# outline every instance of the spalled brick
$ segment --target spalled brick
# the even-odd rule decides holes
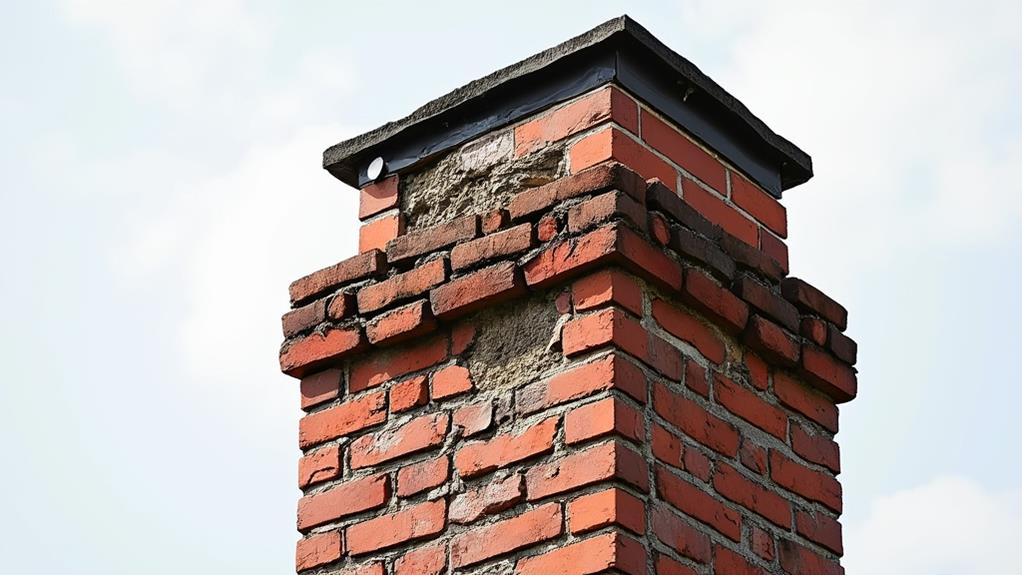
[[[317,271],[292,282],[289,289],[291,302],[297,304],[347,284],[382,275],[387,271],[386,257],[380,250],[373,250],[347,259],[326,268]]]
[[[740,513],[728,507],[701,488],[676,476],[665,468],[658,466],[656,472],[657,493],[662,499],[683,513],[709,526],[734,541],[741,542],[742,523]]]
[[[603,391],[614,389],[622,391],[643,404],[646,399],[646,377],[638,367],[618,354],[609,354],[599,359],[576,367],[553,377],[548,381],[531,384],[516,391],[516,404],[520,413],[528,414],[590,396]]]
[[[397,487],[396,492],[399,497],[406,497],[438,487],[448,480],[450,472],[450,462],[448,456],[443,456],[425,460],[402,467],[397,474]]]
[[[680,517],[665,506],[656,506],[650,511],[653,534],[663,543],[681,555],[699,563],[708,563],[711,559],[710,540],[708,536],[684,521]]]
[[[802,317],[800,325],[800,333],[814,343],[820,346],[826,345],[828,336],[828,324],[823,320],[813,317]]]
[[[718,225],[725,231],[755,249],[759,248],[759,229],[755,221],[747,217],[721,197],[714,193],[707,191],[691,180],[686,178],[682,185],[682,198],[713,223]]]
[[[341,532],[334,531],[313,535],[298,541],[296,547],[296,570],[301,571],[329,564],[340,559],[343,551],[343,538]]]
[[[360,312],[364,314],[374,312],[399,302],[420,296],[432,288],[444,283],[447,278],[446,259],[435,259],[407,272],[398,274],[378,283],[366,286],[360,289],[357,294],[357,301]]]
[[[398,427],[370,435],[363,436],[350,443],[350,463],[353,470],[373,466],[415,453],[438,447],[445,439],[449,424],[449,416],[445,413],[419,416]]]
[[[799,314],[795,307],[768,287],[744,274],[736,280],[734,288],[736,294],[766,316],[776,321],[790,331],[796,333],[799,329]]]
[[[383,353],[376,353],[360,361],[354,362],[350,369],[349,382],[349,392],[354,393],[380,385],[385,382],[437,364],[447,359],[449,343],[447,336],[440,336],[421,341]]]
[[[775,364],[783,366],[797,366],[801,355],[801,347],[799,341],[791,334],[778,325],[758,315],[753,315],[750,319],[743,334],[742,341]]]
[[[396,212],[388,214],[383,214],[363,224],[359,231],[359,253],[365,253],[371,251],[384,249],[388,243],[396,239],[404,233],[404,219],[402,214]]]
[[[502,478],[494,478],[489,482],[475,487],[457,495],[452,502],[449,511],[450,519],[453,523],[464,524],[471,523],[487,515],[495,514],[510,508],[525,500],[524,480],[520,474],[513,474]]]
[[[466,444],[459,448],[455,455],[455,466],[462,477],[472,477],[493,471],[541,454],[552,451],[554,436],[557,430],[558,417],[552,417],[532,425],[520,433],[499,435],[488,440]]]
[[[574,444],[609,435],[617,435],[639,443],[645,439],[645,425],[641,413],[636,409],[621,399],[610,397],[572,409],[564,415],[565,443]]]
[[[645,181],[630,169],[622,164],[614,162],[608,162],[580,171],[576,170],[573,175],[563,177],[542,186],[525,190],[517,194],[511,201],[508,208],[511,218],[516,221],[544,211],[558,203],[575,197],[602,192],[611,189],[619,190],[627,194],[640,203],[644,202]]]
[[[285,373],[294,377],[301,377],[321,367],[362,350],[367,344],[365,336],[360,327],[355,325],[344,327],[331,327],[322,332],[314,332],[287,342],[281,351],[279,359],[281,370]]]
[[[517,564],[515,575],[588,575],[611,572],[629,575],[646,575],[646,551],[642,544],[632,538],[616,532],[609,532],[548,551],[542,554],[523,558]]]
[[[849,401],[857,395],[857,379],[855,369],[841,362],[823,350],[810,345],[802,345],[802,359],[800,373],[806,376],[808,382],[832,398],[835,402],[840,403]]]
[[[419,375],[396,383],[392,385],[389,392],[390,400],[390,408],[392,413],[398,413],[410,410],[420,406],[425,405],[428,401],[428,388],[425,376]]]
[[[609,221],[621,219],[629,221],[632,225],[641,230],[646,230],[647,213],[645,208],[629,196],[619,191],[609,191],[571,207],[568,213],[568,231],[575,234]]]
[[[301,408],[307,410],[313,407],[335,399],[339,396],[343,375],[342,371],[338,369],[329,369],[302,377],[300,384]]]
[[[471,348],[475,341],[477,329],[473,324],[465,322],[460,322],[455,325],[451,332],[451,355],[461,355]]]
[[[453,269],[458,270],[470,267],[482,262],[514,255],[526,251],[534,245],[532,230],[530,224],[522,224],[511,228],[457,245],[451,250],[451,264]]]
[[[455,409],[452,415],[452,425],[461,429],[462,437],[471,437],[489,429],[492,423],[493,405],[487,400],[476,404],[465,405]]]
[[[642,291],[636,279],[632,276],[619,270],[613,268],[602,270],[578,280],[572,285],[571,293],[576,311],[586,311],[615,304],[639,316],[643,315],[643,296]]]
[[[282,330],[285,337],[292,337],[304,331],[308,330],[322,322],[326,317],[326,299],[320,299],[290,311],[284,314],[281,319],[282,325]]]
[[[801,535],[839,555],[843,554],[842,534],[840,522],[822,512],[811,514],[799,510],[796,514],[796,532]]]
[[[720,364],[724,362],[726,355],[726,350],[723,342],[711,328],[693,316],[662,300],[658,299],[653,301],[652,312],[654,319],[670,334],[692,345],[705,357],[714,363]]]
[[[480,217],[480,227],[483,234],[492,234],[507,226],[510,221],[510,215],[507,209],[500,208],[489,212]]]
[[[617,308],[609,308],[569,322],[564,326],[562,334],[562,345],[565,356],[571,357],[609,345],[614,346],[634,356],[671,379],[679,379],[681,375],[681,359],[680,352],[657,335],[648,332],[638,321]]]
[[[770,450],[770,477],[777,484],[812,501],[820,503],[837,513],[842,512],[842,490],[839,482],[829,474],[811,469],[790,459],[777,451]]]
[[[840,472],[840,455],[838,443],[821,433],[815,434],[808,432],[804,426],[793,422],[790,429],[791,444],[793,451],[801,457],[810,462],[825,466],[836,474]]]
[[[616,486],[600,491],[580,496],[570,501],[566,507],[569,529],[573,534],[578,534],[593,531],[614,525],[619,526],[640,535],[645,534],[646,514],[644,501]]]
[[[659,383],[654,386],[653,401],[656,413],[696,441],[726,456],[735,457],[738,451],[739,437],[737,429],[732,425],[711,414],[696,402],[672,391],[665,385]]]
[[[786,267],[756,247],[728,233],[724,233],[719,240],[720,247],[732,258],[739,268],[747,269],[774,282],[779,282],[787,273]]]
[[[655,115],[643,109],[641,118],[643,140],[687,171],[723,195],[727,191],[725,169],[723,164],[680,132],[677,128],[668,124]]]
[[[744,210],[769,229],[783,238],[787,238],[787,217],[785,207],[777,200],[735,172],[731,172],[731,199],[738,206]]]
[[[612,441],[588,448],[583,451],[575,452],[550,462],[534,466],[526,472],[527,497],[532,501],[574,490],[601,482],[618,480],[632,485],[642,491],[648,490],[648,466],[641,456],[618,441]]]
[[[783,410],[771,404],[751,390],[745,388],[721,374],[716,374],[714,382],[714,399],[729,411],[779,439],[785,442],[787,435],[787,423],[788,419]]]
[[[787,300],[808,313],[817,314],[835,325],[842,331],[847,327],[847,310],[842,306],[824,293],[810,284],[798,278],[787,278],[781,284],[782,294]]]
[[[646,197],[648,203],[652,208],[661,210],[686,228],[714,242],[719,240],[723,233],[720,227],[710,221],[693,207],[684,201],[676,192],[673,187],[668,187],[658,179],[649,179],[647,183]]]
[[[557,217],[552,214],[548,214],[543,216],[536,225],[536,235],[538,240],[543,243],[548,242],[556,237],[561,227]]]
[[[462,366],[456,365],[452,365],[439,370],[433,375],[432,382],[432,396],[434,400],[439,400],[457,396],[472,391],[474,386],[468,369]]]
[[[446,525],[446,502],[442,499],[409,506],[390,514],[380,516],[348,527],[346,531],[347,544],[349,553],[354,556],[360,555],[381,550],[410,541],[426,538],[440,533]]]
[[[857,358],[857,343],[849,337],[839,331],[835,325],[829,323],[828,328],[828,349],[842,361],[851,365],[855,365]]]
[[[774,537],[771,533],[756,525],[752,525],[751,530],[751,538],[750,547],[755,554],[768,562],[772,562],[775,556],[774,545]]]
[[[336,479],[341,476],[342,468],[340,447],[336,445],[330,445],[302,457],[299,461],[299,487],[303,489],[315,483]]]
[[[716,491],[725,498],[758,514],[782,528],[790,530],[792,521],[792,513],[791,504],[784,498],[763,486],[745,477],[733,467],[722,462],[718,462],[713,478],[713,486]]]
[[[422,336],[436,330],[437,324],[427,301],[421,300],[390,311],[368,322],[366,326],[366,332],[369,342],[376,345],[392,344]]]
[[[337,575],[385,575],[385,567],[383,563],[379,562],[374,562],[363,565],[346,569],[337,573]]]
[[[648,225],[651,236],[661,245],[669,245],[671,238],[671,229],[666,219],[658,213],[650,213],[648,220]]]
[[[800,544],[788,539],[779,539],[778,552],[780,565],[784,573],[791,575],[798,575],[811,573],[815,575],[844,575],[845,571],[837,562],[826,558]]]
[[[704,272],[691,268],[686,268],[682,296],[685,302],[691,305],[711,318],[719,322],[721,328],[732,333],[740,332],[746,326],[749,316],[748,305],[718,283],[710,276]]]
[[[394,562],[394,575],[441,575],[446,572],[447,562],[446,544],[442,543],[418,547],[406,553]]]
[[[674,229],[669,242],[669,247],[684,256],[704,265],[709,268],[711,272],[721,278],[729,280],[733,278],[736,272],[736,266],[733,260],[717,245],[692,231],[681,227]]]
[[[457,278],[431,291],[430,298],[433,311],[436,316],[445,319],[456,317],[511,299],[525,293],[525,285],[519,270],[513,262],[503,262],[476,271],[468,275]]]
[[[360,197],[359,218],[364,219],[397,206],[398,200],[398,191],[399,177],[395,174],[379,181],[368,184],[360,189]]]
[[[556,503],[550,503],[530,510],[513,517],[483,526],[458,534],[451,539],[451,567],[462,568],[531,546],[558,536],[563,532],[561,506]]]
[[[561,107],[557,108],[515,128],[515,156],[521,156],[532,152],[564,138],[605,122],[612,121],[619,124],[634,133],[638,133],[638,110],[636,102],[615,87],[606,87],[596,92],[577,99]]]
[[[774,393],[781,404],[792,409],[834,433],[838,432],[838,409],[830,398],[803,384],[791,376],[783,372],[775,372],[774,377]]]
[[[589,167],[610,160],[618,161],[632,169],[645,179],[658,178],[670,187],[676,181],[677,175],[675,168],[659,157],[651,150],[626,133],[614,127],[609,127],[585,137],[574,144],[569,151],[569,160],[572,173],[576,173]]]
[[[353,316],[357,311],[357,303],[354,294],[349,292],[338,292],[331,297],[327,306],[326,311],[328,319],[336,322]]]
[[[384,506],[390,496],[389,482],[385,475],[376,475],[346,482],[332,487],[327,491],[303,497],[298,504],[298,529],[303,532],[315,527],[352,515]]]
[[[299,444],[303,449],[363,430],[386,421],[386,393],[381,391],[364,395],[347,401],[339,405],[304,416],[299,422]]]
[[[398,263],[449,247],[457,243],[473,239],[478,236],[479,228],[478,215],[470,215],[457,218],[441,224],[415,231],[392,240],[386,246],[387,260],[392,263]]]

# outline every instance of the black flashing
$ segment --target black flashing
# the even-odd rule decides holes
[[[367,183],[366,166],[376,156],[386,159],[388,173],[397,172],[464,143],[476,137],[613,81],[690,132],[775,196],[813,177],[811,158],[795,145],[778,135],[724,89],[626,15],[603,24],[575,38],[466,85],[419,108],[409,116],[328,148],[323,155],[323,167],[350,186],[358,187]]]

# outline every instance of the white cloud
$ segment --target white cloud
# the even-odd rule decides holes
[[[1022,530],[1022,490],[997,492],[988,490],[970,479],[959,477],[938,477],[923,485],[878,498],[872,503],[865,520],[846,529],[846,556],[843,562],[848,573],[869,573],[873,575],[976,575],[1022,573],[1017,556],[1017,539]]]

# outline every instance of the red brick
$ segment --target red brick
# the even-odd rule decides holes
[[[721,328],[732,333],[740,332],[745,326],[748,320],[749,314],[748,306],[728,290],[719,284],[707,274],[693,268],[687,268],[685,274],[683,294],[685,301],[721,323]]]
[[[742,338],[744,343],[761,354],[776,365],[789,366],[797,365],[801,351],[799,341],[791,334],[776,324],[757,315],[753,315],[750,319]]]
[[[282,325],[282,330],[285,337],[290,338],[323,322],[326,317],[326,299],[320,299],[288,312],[283,315],[281,319]]]
[[[473,390],[474,386],[468,369],[462,366],[452,365],[439,370],[433,375],[432,382],[432,396],[434,400],[444,399],[467,393]]]
[[[792,460],[775,450],[770,450],[770,477],[778,485],[808,499],[822,504],[837,513],[842,512],[842,492],[840,484],[835,478],[826,473],[811,469]]]
[[[467,215],[431,227],[420,229],[399,237],[388,243],[386,247],[387,260],[391,263],[398,263],[430,253],[477,237],[479,230],[479,224],[477,215]]]
[[[512,474],[503,478],[495,478],[488,483],[477,486],[457,495],[452,502],[449,511],[450,519],[453,523],[464,524],[471,523],[487,515],[495,514],[510,508],[525,500],[524,481],[520,474]]]
[[[573,206],[568,210],[568,231],[574,234],[581,232],[605,222],[621,219],[627,219],[636,227],[641,230],[646,230],[647,210],[640,204],[622,192],[612,190]],[[546,239],[540,237],[541,241],[552,239],[552,235]]]
[[[802,317],[800,325],[800,333],[814,343],[820,346],[824,346],[827,342],[828,330],[827,323],[820,319],[813,317]]]
[[[291,302],[295,304],[305,301],[349,283],[384,274],[387,270],[386,259],[381,251],[376,250],[357,255],[303,277],[291,283],[289,289]]]
[[[357,311],[357,305],[355,297],[353,293],[345,292],[337,292],[330,300],[326,312],[329,320],[338,321],[353,316]]]
[[[578,280],[572,286],[572,297],[576,311],[586,311],[615,304],[639,316],[643,316],[643,298],[642,291],[637,281],[633,276],[616,269],[604,269]]]
[[[390,391],[390,408],[392,413],[400,413],[424,405],[428,402],[428,387],[426,384],[426,376],[420,375],[398,382],[391,386]]]
[[[376,218],[365,223],[359,229],[359,252],[364,253],[374,250],[383,250],[389,242],[404,234],[404,218],[400,213],[380,215]]]
[[[730,412],[783,441],[787,439],[787,417],[781,409],[769,403],[754,392],[745,388],[728,378],[720,374],[715,374],[714,397],[717,403],[723,406]]]
[[[684,468],[682,457],[684,447],[679,436],[671,432],[657,423],[653,423],[651,430],[651,447],[653,455],[659,460],[677,468]]]
[[[572,173],[576,173],[589,167],[610,160],[618,161],[632,169],[645,179],[658,178],[674,190],[678,174],[673,167],[643,145],[624,132],[614,127],[609,127],[584,138],[572,145],[569,151],[569,157]]]
[[[570,291],[564,290],[559,293],[555,298],[555,307],[560,315],[566,314],[570,314],[573,310],[572,296]]]
[[[765,475],[768,471],[767,453],[766,449],[758,445],[748,438],[745,438],[740,446],[739,459],[746,468],[760,475]]]
[[[787,500],[759,484],[748,479],[732,467],[722,462],[718,462],[713,477],[713,486],[716,491],[725,498],[758,514],[786,530],[791,528],[791,505]]]
[[[426,538],[438,534],[444,529],[446,521],[446,502],[440,499],[406,507],[399,511],[355,524],[347,528],[346,535],[349,553],[354,556],[374,552],[410,541]]]
[[[644,202],[646,184],[642,177],[624,165],[614,162],[607,162],[558,179],[545,185],[523,191],[517,194],[511,201],[508,209],[512,219],[517,220],[542,212],[567,199],[589,194],[594,194],[608,190],[619,190],[627,194],[640,203]]]
[[[665,385],[659,383],[654,386],[654,406],[656,413],[696,441],[726,456],[734,457],[738,454],[739,434],[734,426],[711,414],[697,403],[668,389]]]
[[[448,358],[448,339],[444,337],[434,337],[426,340],[384,352],[374,354],[367,358],[354,363],[350,369],[349,382],[349,393],[355,393],[379,385],[387,381],[440,363]]]
[[[556,216],[549,214],[542,217],[536,225],[536,235],[539,242],[545,243],[555,238],[559,231],[560,225]]]
[[[735,172],[731,172],[731,198],[734,203],[751,215],[766,227],[782,238],[787,238],[787,226],[786,209],[780,202]]]
[[[340,447],[336,445],[329,445],[303,456],[299,461],[299,487],[303,489],[312,484],[335,479],[341,476],[342,468]]]
[[[725,232],[719,239],[719,245],[729,257],[733,259],[737,266],[750,269],[759,275],[778,283],[787,273],[787,269],[772,257],[769,256],[755,246],[748,243]]]
[[[716,573],[731,575],[767,575],[767,571],[751,563],[746,559],[738,554],[720,545],[714,546],[714,567]]]
[[[847,310],[841,305],[818,289],[803,280],[796,278],[788,278],[783,281],[781,286],[783,296],[789,301],[804,311],[817,314],[834,324],[842,331],[847,327]]]
[[[460,355],[465,352],[473,345],[476,335],[476,329],[474,325],[466,322],[459,322],[451,331],[451,355]]]
[[[516,516],[470,530],[454,536],[451,540],[451,568],[461,568],[525,548],[561,535],[563,529],[561,508],[558,503],[550,503],[522,513]]]
[[[651,235],[660,245],[669,245],[671,238],[671,231],[670,226],[664,217],[656,213],[654,213],[649,215],[649,226]]]
[[[677,515],[664,506],[657,506],[650,510],[653,535],[662,542],[681,555],[699,563],[708,563],[711,559],[710,540],[708,536],[685,522]]]
[[[531,226],[526,223],[473,240],[456,245],[451,252],[451,264],[453,269],[459,270],[473,266],[481,262],[513,255],[526,251],[534,246],[533,237]]]
[[[651,179],[647,182],[647,201],[653,209],[659,209],[686,228],[714,242],[720,239],[723,233],[719,226],[711,222],[702,214],[692,206],[685,202],[672,187],[667,187],[659,179]]]
[[[652,305],[652,314],[657,323],[672,335],[694,346],[704,357],[717,364],[722,364],[726,356],[726,350],[723,342],[709,327],[693,316],[670,304],[660,299],[655,299]]]
[[[769,367],[763,359],[756,355],[751,353],[746,353],[745,358],[745,364],[748,370],[750,384],[755,388],[761,391],[767,391],[769,384]]]
[[[331,327],[322,332],[314,332],[288,342],[282,350],[279,359],[281,370],[292,377],[301,377],[325,365],[364,349],[367,342],[361,329],[356,325],[347,327]]]
[[[689,204],[710,221],[720,226],[723,230],[754,248],[759,249],[759,229],[755,221],[745,216],[716,194],[707,191],[691,180],[685,178],[682,185],[684,201]]]
[[[685,366],[685,374],[684,383],[687,388],[697,393],[705,398],[709,399],[709,385],[705,368],[690,359],[686,359]]]
[[[590,575],[600,573],[623,573],[627,575],[646,575],[646,551],[641,543],[620,533],[608,532],[550,550],[542,554],[520,559],[515,570],[515,575]]]
[[[422,415],[398,427],[360,437],[351,443],[349,450],[351,469],[357,469],[376,465],[415,453],[435,448],[442,444],[446,436],[450,417],[445,413]]]
[[[613,525],[617,525],[642,536],[645,532],[646,518],[644,501],[617,487],[612,487],[602,491],[580,496],[570,501],[567,506],[568,523],[571,533],[578,534],[596,530]]]
[[[343,551],[343,538],[341,533],[336,531],[312,535],[297,542],[296,549],[296,570],[300,571],[310,569],[331,563],[340,559]]]
[[[803,546],[788,539],[780,539],[779,544],[779,561],[784,573],[791,575],[799,575],[812,573],[814,575],[844,575],[844,570],[837,562],[827,559]]]
[[[611,441],[570,454],[550,462],[535,466],[526,472],[527,495],[529,500],[533,501],[560,494],[598,483],[619,480],[630,484],[642,491],[648,490],[648,468],[644,458],[618,441]]]
[[[790,432],[792,449],[800,456],[810,462],[825,466],[836,474],[840,472],[840,454],[838,444],[832,439],[822,434],[810,434],[802,425],[792,422]]]
[[[443,283],[447,279],[446,261],[442,259],[435,259],[407,272],[398,274],[378,283],[366,286],[360,289],[357,294],[358,307],[361,313],[371,313],[401,301],[420,296],[432,288]]]
[[[416,548],[406,553],[394,562],[394,575],[441,575],[446,573],[447,563],[446,543],[440,543]]]
[[[680,352],[657,335],[649,333],[638,321],[619,309],[610,308],[567,322],[562,332],[562,346],[565,356],[571,357],[609,345],[614,346],[634,356],[671,379],[681,379],[681,357]]]
[[[715,158],[684,135],[673,126],[666,123],[648,111],[642,110],[642,135],[645,142],[683,168],[722,194],[727,192],[724,166]]]
[[[303,531],[352,515],[384,506],[391,495],[386,475],[377,475],[349,481],[332,487],[327,491],[303,497],[298,504],[298,530]]]
[[[842,361],[851,365],[855,365],[857,358],[857,343],[853,340],[838,330],[833,324],[828,324],[829,339],[828,349]]]
[[[698,575],[698,572],[688,567],[665,555],[659,555],[655,565],[656,575]]]
[[[796,530],[799,534],[839,555],[843,555],[843,550],[841,526],[837,520],[821,512],[810,514],[800,510],[796,514]]]
[[[665,501],[683,513],[711,527],[725,536],[737,542],[741,542],[741,514],[726,506],[709,494],[702,488],[692,484],[676,476],[665,468],[658,466],[656,472],[657,492],[661,499]]]
[[[670,240],[669,246],[680,255],[694,260],[710,268],[710,271],[719,277],[729,280],[734,277],[736,270],[736,264],[718,245],[686,228],[678,227],[673,230]]]
[[[750,547],[754,553],[768,562],[772,562],[775,555],[774,550],[774,539],[772,534],[756,525],[751,525],[751,538]]]
[[[620,390],[643,404],[646,399],[646,378],[640,369],[630,362],[617,354],[609,354],[589,363],[583,364],[553,377],[549,381],[533,383],[516,391],[516,406],[520,413],[532,413],[612,389]]]
[[[409,339],[417,338],[436,330],[437,323],[426,300],[420,300],[390,311],[368,322],[366,326],[366,331],[369,342],[378,345],[398,343]]]
[[[363,219],[398,206],[398,187],[399,179],[396,174],[379,181],[368,184],[360,189],[360,197],[359,218]]]
[[[803,345],[801,371],[806,377],[808,382],[838,403],[850,401],[857,395],[857,379],[855,369],[839,361],[824,351],[811,345]]]
[[[809,388],[787,374],[782,372],[774,372],[774,392],[780,403],[800,413],[806,417],[818,423],[833,433],[838,433],[838,409],[831,399],[813,389]]]
[[[512,262],[503,262],[479,270],[467,275],[454,279],[430,292],[430,298],[434,314],[443,319],[455,317],[514,298],[525,293],[525,286],[517,266]]]
[[[799,331],[799,315],[797,309],[780,295],[758,281],[747,275],[743,275],[736,280],[734,288],[736,294],[758,310],[765,316],[772,318],[790,331],[795,332]]]
[[[789,270],[789,254],[787,245],[781,240],[777,238],[771,233],[762,228],[760,230],[760,248],[763,254],[767,256],[777,264],[785,275]]]
[[[343,372],[339,369],[329,369],[303,377],[300,383],[301,407],[304,410],[335,399],[339,396]]]
[[[617,435],[639,443],[645,439],[644,421],[639,411],[621,399],[609,397],[573,409],[564,415],[565,443],[574,444],[609,435]]]
[[[556,142],[564,138],[605,122],[614,121],[634,133],[638,133],[638,108],[635,102],[618,89],[612,87],[608,87],[588,95],[583,96],[515,128],[515,156],[521,156],[546,147],[549,143]]]
[[[397,487],[396,492],[399,497],[407,497],[431,489],[438,487],[447,481],[450,471],[450,463],[447,456],[442,456],[437,458],[429,459],[408,465],[400,469],[397,476]]]
[[[465,405],[455,409],[452,415],[452,421],[454,426],[462,430],[462,437],[470,437],[489,429],[492,423],[493,406],[488,400],[480,403]]]
[[[507,209],[500,208],[487,213],[480,217],[480,226],[483,234],[492,234],[505,227],[510,223],[510,215]]]
[[[383,563],[379,562],[375,562],[360,566],[354,567],[336,573],[336,575],[385,575],[385,568]]]
[[[314,445],[342,437],[386,421],[386,394],[381,391],[349,400],[339,405],[304,416],[299,422],[299,444],[304,449]]]
[[[462,477],[472,477],[496,470],[544,453],[552,452],[554,436],[557,430],[558,417],[552,417],[532,425],[521,433],[498,435],[489,440],[465,444],[459,448],[455,455],[455,466]]]

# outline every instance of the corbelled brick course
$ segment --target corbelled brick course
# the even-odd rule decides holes
[[[282,370],[301,379],[299,486],[306,492],[298,507],[298,572],[371,575],[655,573],[661,575],[756,573],[842,573],[837,404],[855,398],[857,346],[845,333],[847,311],[816,288],[787,274],[786,209],[719,155],[618,85],[607,85],[501,129],[495,141],[512,141],[498,162],[522,162],[537,154],[550,154],[567,168],[558,179],[521,177],[502,206],[480,213],[463,213],[406,234],[401,226],[405,176],[438,168],[418,166],[367,185],[362,191],[363,253],[296,281],[291,285],[292,310],[283,316]],[[498,331],[526,307],[546,315],[508,332]]]

